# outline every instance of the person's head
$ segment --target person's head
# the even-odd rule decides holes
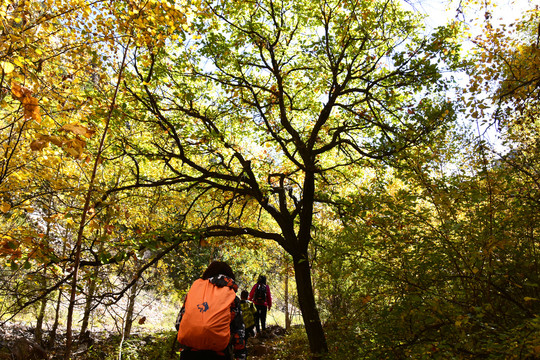
[[[226,262],[220,261],[213,261],[207,268],[203,274],[201,278],[205,280],[219,275],[222,274],[231,278],[235,281],[235,276],[231,268]]]
[[[262,284],[266,284],[266,276],[262,275],[260,275],[257,281],[257,283]]]
[[[248,296],[248,291],[246,290],[242,290],[241,293],[241,300],[247,300]]]

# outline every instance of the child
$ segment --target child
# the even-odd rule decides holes
[[[255,333],[254,332],[256,311],[254,307],[253,303],[248,300],[248,293],[245,289],[241,293],[241,297],[240,304],[243,318],[245,326],[245,339],[247,343],[249,336],[254,337]]]

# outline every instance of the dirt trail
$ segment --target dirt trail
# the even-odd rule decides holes
[[[269,358],[269,355],[274,354],[276,349],[275,344],[277,340],[285,335],[285,331],[282,327],[275,325],[267,327],[266,331],[259,334],[254,338],[250,338],[247,343],[248,357],[249,360],[265,360]]]

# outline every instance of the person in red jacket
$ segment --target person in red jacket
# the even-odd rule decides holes
[[[262,331],[265,331],[266,327],[266,321],[267,311],[271,310],[272,303],[272,299],[270,289],[266,282],[266,278],[264,275],[260,275],[257,282],[253,287],[250,292],[248,299],[254,303],[257,311],[255,318],[255,324],[258,335],[262,327]]]

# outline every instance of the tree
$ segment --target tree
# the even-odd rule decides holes
[[[326,204],[331,204],[338,193],[350,191],[356,183],[348,174],[371,168],[371,163],[392,162],[392,157],[405,149],[421,147],[435,130],[450,120],[452,108],[443,95],[449,81],[441,75],[442,64],[456,65],[458,44],[453,40],[458,28],[452,25],[438,30],[430,36],[422,35],[421,20],[392,1],[266,1],[195,2],[182,19],[184,43],[164,47],[140,46],[134,54],[131,75],[126,78],[126,95],[121,101],[132,110],[125,114],[131,128],[151,135],[151,140],[124,138],[124,150],[133,163],[132,177],[112,191],[124,191],[139,187],[169,186],[189,207],[177,213],[179,231],[193,231],[201,237],[224,236],[247,236],[276,241],[292,256],[300,307],[314,358],[320,358],[327,348],[312,286],[309,252],[314,222]],[[161,172],[149,173],[150,164]]]
[[[167,3],[127,1],[113,4],[107,1],[39,1],[13,1],[0,4],[0,125],[2,129],[0,140],[3,150],[0,156],[0,210],[3,214],[0,254],[16,275],[8,279],[5,290],[17,300],[1,315],[11,316],[39,301],[44,304],[53,291],[64,291],[63,285],[71,281],[71,297],[69,305],[66,358],[70,357],[72,337],[72,317],[76,297],[82,288],[78,282],[79,267],[91,267],[96,274],[101,266],[120,264],[136,254],[131,250],[156,244],[154,233],[145,237],[137,227],[143,223],[147,229],[155,227],[151,222],[159,216],[127,220],[128,212],[122,207],[130,202],[117,202],[114,196],[110,196],[111,203],[99,202],[103,190],[122,176],[122,161],[115,157],[114,151],[103,155],[106,135],[115,140],[114,133],[108,134],[110,120],[123,122],[115,103],[115,87],[109,76],[120,82],[122,70],[115,55],[124,50],[128,52],[130,44],[163,44],[165,31],[154,39],[149,23],[165,24],[173,29],[180,9]],[[35,282],[36,272],[46,273],[49,281],[39,282],[39,289],[22,287]],[[95,295],[100,299],[109,298],[118,301],[128,289],[121,289],[116,292]],[[159,197],[154,197],[147,208],[154,211]],[[140,276],[155,260],[137,270],[136,277]],[[44,223],[56,230],[43,234]],[[100,215],[116,212],[118,216],[113,219]],[[89,303],[85,316],[86,321],[93,305]],[[128,241],[123,238],[134,233],[139,234]],[[24,293],[18,294],[12,289],[24,289]],[[157,252],[156,258],[160,259],[165,254]],[[160,193],[155,190],[148,198]],[[169,223],[160,216],[159,222]],[[140,208],[130,207],[134,213]],[[109,240],[108,246],[99,246]]]
[[[95,120],[97,106],[92,109],[92,100],[89,95],[107,78],[96,71],[105,55],[92,49],[93,44],[115,42],[110,26],[106,26],[110,18],[105,19],[108,4],[100,0],[92,2],[68,1],[61,2],[43,1],[14,1],[0,4],[0,61],[1,127],[8,132],[2,132],[1,142],[5,151],[1,155],[0,181],[1,211],[9,216],[8,224],[25,217],[54,226],[62,226],[58,220],[72,212],[68,211],[53,212],[48,205],[40,207],[40,199],[44,193],[57,199],[69,195],[80,199],[82,191],[73,187],[70,178],[75,173],[84,189],[85,164],[82,156],[86,151],[87,141],[96,132],[87,125]],[[4,233],[5,238],[9,237],[11,246],[19,252],[17,257],[11,256],[11,268],[16,269],[21,263],[27,271],[35,264],[38,269],[46,268],[58,260],[53,250],[44,256],[58,233],[44,236],[30,226],[26,231],[9,231]],[[73,260],[75,264],[73,273],[48,288],[44,286],[37,298],[45,300],[49,293],[72,276],[73,294],[76,288],[79,259],[78,253]],[[71,321],[68,313],[68,357],[71,338]],[[89,209],[87,205],[80,218],[83,225]],[[35,298],[18,304],[23,307],[33,303]],[[87,21],[94,10],[94,21]],[[93,37],[95,29],[99,29],[99,36]],[[76,244],[79,249],[83,231]],[[92,124],[100,128],[99,120]],[[15,313],[21,309],[17,306],[13,309]],[[75,302],[72,297],[70,311]],[[35,212],[32,205],[38,205]],[[52,271],[55,277],[59,271]]]

